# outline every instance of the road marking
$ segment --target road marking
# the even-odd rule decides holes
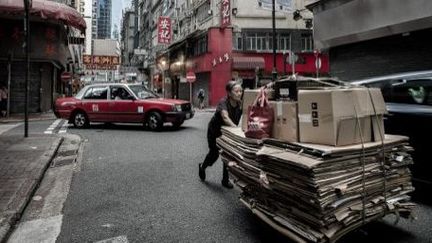
[[[69,125],[67,120],[65,120],[61,128],[58,133],[60,134],[61,133],[66,133],[67,131],[67,129]]]
[[[12,234],[8,241],[9,243],[28,242],[55,242],[61,230],[63,215],[59,215],[51,217],[33,220],[24,222],[19,224],[18,228]]]
[[[10,124],[0,125],[0,136],[3,132],[4,133],[20,125],[22,123],[19,123],[15,124]]]
[[[58,126],[63,122],[63,124],[58,132],[59,133],[66,133],[68,125],[68,121],[66,120],[60,119],[56,119],[44,132],[44,134],[51,134],[56,133],[55,131]]]
[[[126,236],[125,235],[121,235],[121,236],[116,237],[103,240],[95,242],[93,243],[128,243],[128,240]]]

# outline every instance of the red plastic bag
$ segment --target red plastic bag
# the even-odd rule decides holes
[[[261,89],[261,92],[257,96],[253,104],[248,107],[247,128],[245,134],[246,137],[251,138],[260,139],[267,138],[271,137],[272,133],[273,124],[274,116],[274,112],[273,107],[270,106],[264,89]]]

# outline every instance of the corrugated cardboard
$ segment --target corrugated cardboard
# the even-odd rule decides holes
[[[298,133],[297,110],[297,102],[283,101],[270,101],[270,105],[273,107],[275,116],[273,126],[273,132],[272,137],[278,139],[293,142],[298,142]]]
[[[372,141],[372,120],[371,116],[375,116],[375,113],[380,114],[385,113],[385,104],[380,91],[376,89],[359,88],[341,89],[332,88],[330,89],[308,90],[300,90],[299,93],[298,107],[299,111],[298,118],[299,118],[300,142],[324,144],[329,145],[338,146],[354,144]],[[374,132],[374,139],[378,138]]]
[[[372,122],[373,138],[373,141],[382,141],[384,137],[385,133],[384,128],[384,124],[383,115],[379,115],[373,116],[372,114],[371,118]]]
[[[244,89],[242,108],[242,113],[241,126],[243,131],[246,131],[247,127],[247,114],[248,108],[251,104],[252,105],[260,91],[260,89],[256,89],[252,90],[249,89],[245,90]]]

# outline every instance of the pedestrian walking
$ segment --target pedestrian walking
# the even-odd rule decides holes
[[[1,87],[0,85],[0,113],[1,117],[6,117],[7,113],[7,106],[8,92],[7,88],[2,85]]]
[[[198,101],[199,105],[199,109],[203,109],[204,107],[205,92],[202,88],[200,89],[199,90],[197,96]]]
[[[205,158],[204,162],[199,164],[199,176],[202,181],[205,181],[206,175],[205,171],[207,167],[212,166],[217,160],[219,156],[219,150],[216,144],[216,139],[222,135],[221,130],[221,126],[229,126],[236,127],[239,123],[242,112],[241,107],[242,89],[241,84],[234,81],[229,81],[226,85],[227,96],[221,99],[217,106],[216,111],[213,116],[208,125],[207,136],[209,151]],[[227,188],[233,188],[232,184],[229,180],[227,167],[224,163],[223,170],[222,185]]]

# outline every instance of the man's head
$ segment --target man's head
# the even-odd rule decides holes
[[[225,87],[226,89],[227,94],[230,99],[237,101],[241,101],[242,93],[243,92],[241,84],[235,81],[228,81],[228,82]]]

